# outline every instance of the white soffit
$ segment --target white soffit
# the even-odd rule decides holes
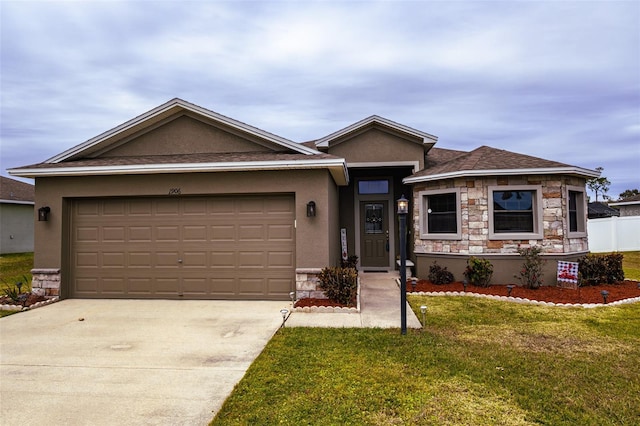
[[[513,169],[477,170],[464,170],[452,172],[431,175],[410,177],[403,179],[403,183],[408,184],[431,181],[455,178],[466,177],[501,175],[501,176],[510,175],[533,175],[556,174],[561,174],[576,175],[588,177],[597,177],[601,175],[597,171],[576,167],[569,166],[567,167],[545,168]]]

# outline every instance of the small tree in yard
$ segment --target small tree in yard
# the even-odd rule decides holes
[[[595,192],[596,200],[594,201],[598,202],[598,193],[602,194],[604,200],[608,198],[606,194],[609,189],[611,183],[605,176],[596,177],[587,179],[587,187],[591,190]],[[596,170],[601,173],[605,169],[602,167],[597,167]]]
[[[513,276],[519,279],[524,287],[532,289],[537,289],[543,284],[542,269],[545,261],[539,256],[543,249],[537,246],[531,246],[533,247],[521,248],[518,249],[518,253],[524,258],[524,262],[519,274]]]

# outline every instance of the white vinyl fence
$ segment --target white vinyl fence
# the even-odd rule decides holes
[[[587,223],[589,247],[591,252],[630,251],[636,251],[640,250],[640,216],[627,216],[625,217],[613,217],[597,219],[589,219]]]

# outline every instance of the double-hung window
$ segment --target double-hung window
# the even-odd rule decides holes
[[[460,189],[445,189],[441,190],[424,191],[419,193],[420,201],[420,237],[424,239],[461,239],[461,233],[460,194]]]
[[[571,186],[567,186],[567,215],[568,237],[573,238],[582,237],[586,236],[585,192],[583,187]]]
[[[495,186],[489,188],[489,239],[541,239],[543,231],[542,218],[542,202],[541,187],[531,186]]]

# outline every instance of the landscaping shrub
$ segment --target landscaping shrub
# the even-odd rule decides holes
[[[328,298],[338,303],[345,305],[350,305],[355,298],[357,293],[357,271],[353,268],[332,267],[322,268],[322,270],[318,277],[320,282],[320,287],[324,292]]]
[[[524,262],[519,274],[514,276],[519,279],[524,287],[534,289],[539,288],[543,282],[543,266],[545,262],[540,256],[543,248],[536,246],[524,248],[518,248],[518,253],[524,258]]]
[[[623,258],[623,254],[619,253],[603,254],[593,254],[589,253],[578,260],[579,266],[579,277],[580,285],[585,286],[603,284],[611,284],[624,280],[624,272],[622,266]]]
[[[358,256],[354,255],[350,255],[346,260],[344,259],[341,260],[341,267],[344,268],[351,268],[356,269],[358,260]]]
[[[428,279],[434,284],[441,285],[448,284],[454,281],[454,277],[452,273],[448,271],[446,267],[443,267],[439,265],[434,261],[433,265],[430,266],[429,271]]]
[[[493,266],[489,260],[477,258],[472,256],[468,259],[466,268],[464,272],[464,275],[472,285],[483,287],[488,287],[493,273]]]

